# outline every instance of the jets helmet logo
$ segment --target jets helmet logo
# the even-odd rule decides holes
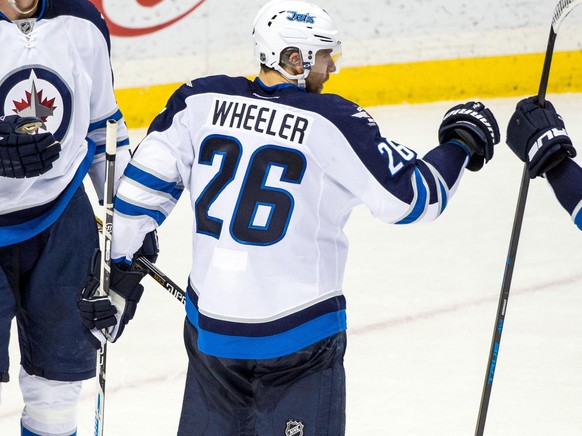
[[[308,24],[314,24],[315,22],[315,17],[308,14],[301,14],[295,11],[287,11],[288,14],[287,19],[290,21],[302,22]]]
[[[303,436],[304,424],[302,421],[298,420],[289,419],[286,424],[285,435],[286,436]]]

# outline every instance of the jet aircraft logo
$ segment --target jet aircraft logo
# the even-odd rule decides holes
[[[52,132],[57,140],[62,141],[69,128],[73,106],[72,94],[69,88],[62,78],[55,72],[39,66],[35,66],[13,71],[0,80],[0,115],[10,115],[14,114],[24,117],[36,117],[42,121],[41,130]]]

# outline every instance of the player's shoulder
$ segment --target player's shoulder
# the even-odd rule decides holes
[[[170,99],[173,105],[185,107],[189,98],[190,97],[203,94],[214,93],[226,95],[243,95],[249,87],[251,82],[246,77],[233,77],[225,75],[215,75],[194,79],[185,83],[175,90]]]
[[[104,18],[101,13],[91,1],[87,0],[64,1],[54,0],[48,0],[43,3],[40,15],[40,19],[54,19],[67,16],[75,17],[86,21],[97,27],[102,34],[109,40],[109,32]]]
[[[302,108],[316,113],[330,122],[343,131],[348,130],[357,130],[377,127],[376,122],[370,114],[356,103],[337,94],[313,94],[307,93],[301,104]]]
[[[248,88],[250,81],[243,77],[233,77],[225,75],[215,75],[194,79],[183,84],[176,89],[170,97],[164,109],[156,118],[152,125],[154,130],[162,131],[166,129],[171,125],[173,117],[177,114],[192,108],[198,108],[198,103],[190,98],[199,95],[210,93],[215,93],[235,95],[240,95],[243,89]]]
[[[313,97],[312,99],[312,104],[318,108],[318,110],[324,114],[342,112],[340,113],[350,112],[357,108],[357,104],[341,96],[336,94],[331,94],[324,93],[320,94],[307,94]]]
[[[246,77],[235,77],[224,75],[215,75],[194,79],[181,86],[177,91],[186,97],[190,95],[208,93],[216,93],[238,95],[243,94],[249,87],[251,82]]]

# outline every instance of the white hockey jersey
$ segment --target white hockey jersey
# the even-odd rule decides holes
[[[30,238],[47,228],[58,218],[89,171],[100,199],[102,195],[105,172],[104,160],[105,124],[108,118],[119,120],[118,139],[119,156],[118,165],[120,174],[129,160],[129,146],[128,133],[113,93],[109,35],[105,22],[96,8],[87,0],[69,2],[41,0],[39,17],[12,22],[0,13],[0,115],[36,116],[44,122],[39,132],[50,131],[62,145],[62,150],[52,169],[39,177],[20,179],[0,177],[0,246],[10,245]]]
[[[260,359],[287,355],[346,328],[345,299],[341,290],[348,245],[343,229],[353,207],[363,202],[375,216],[387,222],[400,224],[432,220],[441,214],[456,188],[469,157],[463,147],[452,143],[438,145],[421,160],[413,150],[383,137],[373,118],[355,104],[335,95],[310,93],[290,83],[267,88],[261,81],[216,76],[195,80],[177,90],[151,126],[145,139],[141,142],[120,183],[115,203],[112,256],[115,261],[131,262],[131,255],[139,248],[145,234],[161,224],[175,206],[185,186],[188,190],[195,218],[192,236],[193,261],[188,285],[187,317],[199,329],[199,347],[204,353],[222,357]]]

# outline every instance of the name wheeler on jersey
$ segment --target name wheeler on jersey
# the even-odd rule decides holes
[[[12,22],[0,13],[0,44],[3,53],[0,65],[0,115],[34,116],[43,120],[39,132],[50,131],[62,145],[62,152],[50,171],[38,177],[23,179],[0,178],[0,246],[10,245],[30,238],[48,227],[60,216],[73,194],[81,185],[89,171],[101,198],[104,174],[105,121],[111,117],[121,122],[118,139],[118,147],[128,149],[129,144],[127,130],[112,91],[112,75],[109,57],[110,44],[108,31],[97,9],[89,1],[63,2],[41,0],[39,17]],[[129,160],[128,151],[122,153],[120,165]]]
[[[402,224],[434,220],[445,209],[467,162],[467,154],[460,146],[450,143],[436,146],[421,160],[414,151],[383,136],[372,117],[356,105],[336,95],[311,94],[291,83],[269,87],[258,80],[217,76],[195,80],[177,90],[151,125],[148,135],[139,146],[121,182],[115,204],[115,228],[112,253],[115,260],[129,262],[145,234],[163,223],[186,188],[189,192],[195,218],[191,229],[184,229],[184,237],[192,237],[192,267],[189,278],[187,316],[199,331],[199,348],[207,354],[231,358],[271,358],[286,355],[346,328],[345,301],[341,288],[346,260],[348,243],[343,228],[353,208],[362,202],[382,221]]]

